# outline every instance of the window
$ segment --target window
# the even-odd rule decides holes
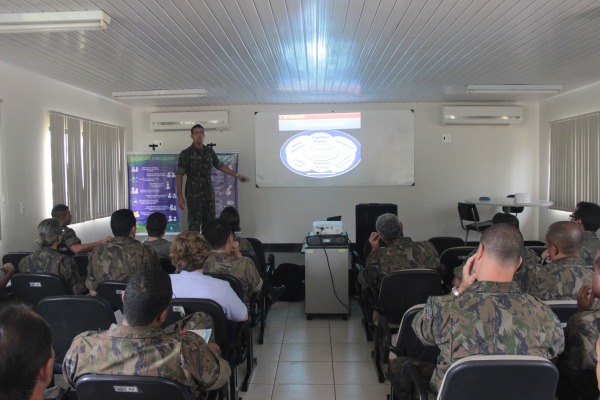
[[[127,205],[127,197],[125,181],[125,170],[124,128],[105,124],[55,112],[50,112],[51,153],[52,165],[52,186],[53,204],[68,204],[73,217],[73,223],[81,222],[109,216],[116,210]]]
[[[572,211],[578,202],[585,201],[600,203],[600,191],[599,187],[600,171],[600,112],[598,112],[551,122],[550,147],[550,168],[549,199],[555,204],[550,208],[566,211]]]

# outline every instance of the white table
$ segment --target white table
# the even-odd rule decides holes
[[[533,200],[527,203],[515,203],[513,198],[501,197],[491,197],[490,200],[481,200],[478,198],[471,198],[465,199],[465,202],[470,203],[478,205],[484,205],[506,207],[547,207],[551,206],[554,202],[547,200]]]

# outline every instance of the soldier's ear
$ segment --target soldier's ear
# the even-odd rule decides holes
[[[160,326],[166,320],[168,312],[168,308],[164,310],[158,315],[157,320]]]

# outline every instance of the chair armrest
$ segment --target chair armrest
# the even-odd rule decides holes
[[[422,380],[421,376],[418,370],[414,365],[410,363],[406,365],[407,370],[415,389],[415,391],[418,396],[418,400],[428,400],[428,392],[426,387]]]
[[[383,351],[382,356],[382,361],[387,364],[389,357],[389,353],[391,352],[397,355],[401,355],[399,349],[391,343],[392,339],[391,331],[389,325],[389,323],[386,316],[379,314],[378,328],[381,333],[382,347]]]

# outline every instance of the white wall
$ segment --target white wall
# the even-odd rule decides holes
[[[223,132],[207,131],[206,142],[217,143],[216,150],[240,150],[240,172],[253,178],[255,173],[254,113],[258,111],[299,112],[320,112],[334,108],[338,111],[354,111],[358,109],[415,109],[415,187],[257,188],[251,183],[239,184],[239,205],[244,235],[256,237],[267,243],[300,243],[314,221],[328,216],[341,214],[351,239],[355,240],[355,205],[361,203],[398,203],[400,219],[404,221],[406,234],[421,241],[433,236],[465,236],[460,227],[457,211],[457,202],[469,197],[490,196],[504,196],[516,192],[538,193],[539,159],[539,117],[537,105],[525,105],[524,114],[525,124],[518,126],[443,126],[439,124],[440,104],[385,104],[350,105],[282,105],[211,107],[205,110],[228,109],[230,119],[230,130]],[[133,151],[149,151],[148,145],[155,140],[162,140],[162,151],[179,151],[191,144],[189,132],[156,133],[149,129],[149,112],[159,110],[149,109],[133,109]],[[538,209],[527,209],[519,217],[524,235],[528,239],[538,239]],[[481,206],[480,211],[482,218],[490,218],[499,208]],[[452,143],[442,144],[441,134],[451,134]],[[469,239],[478,240],[478,234],[471,233]]]
[[[540,196],[544,198],[548,197],[549,155],[550,122],[566,118],[598,111],[600,110],[600,83],[599,83],[574,91],[561,94],[540,102],[540,173],[539,177],[540,187]],[[542,236],[551,223],[562,220],[567,220],[570,213],[566,212],[550,210],[544,210],[540,215],[540,223],[539,230]],[[590,199],[579,199],[579,201],[586,201]]]
[[[48,126],[48,111],[52,110],[110,124],[126,127],[126,147],[131,149],[132,135],[131,108],[102,97],[15,67],[6,63],[0,62],[0,159],[0,206],[1,226],[0,255],[10,251],[35,249],[36,227],[42,219],[50,217],[52,202],[48,177],[50,168],[50,152]],[[74,225],[79,237],[85,242],[96,240],[111,233],[107,218],[87,223]],[[20,202],[25,202],[25,215],[20,214]]]

